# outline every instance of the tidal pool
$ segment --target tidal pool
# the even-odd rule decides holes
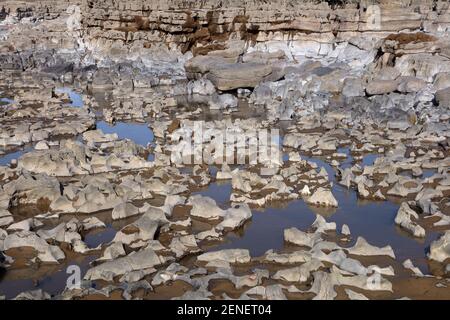
[[[5,271],[0,268],[0,293],[5,296],[6,299],[11,299],[15,297],[19,294],[26,291],[41,289],[51,295],[56,295],[62,292],[66,286],[68,277],[74,273],[68,273],[68,267],[72,265],[77,265],[80,269],[82,277],[90,267],[91,262],[98,258],[98,254],[94,255],[78,255],[74,257],[69,257],[62,264],[43,267],[36,272],[31,269],[16,269]]]
[[[71,99],[71,103],[69,103],[69,106],[79,108],[83,107],[84,103],[83,102],[82,95],[78,93],[72,89],[67,87],[61,87],[55,89],[55,92],[60,94],[61,93],[67,93],[70,99]]]
[[[0,155],[0,165],[2,166],[6,166],[10,164],[12,160],[16,160],[22,156],[24,154],[33,150],[33,148],[31,147],[27,147],[27,148],[16,151],[9,153],[3,154],[5,155]]]
[[[439,237],[439,232],[427,231],[426,239],[415,239],[396,226],[394,220],[400,205],[391,201],[364,201],[359,199],[355,190],[346,188],[337,184],[335,177],[335,170],[322,159],[302,156],[303,159],[316,163],[319,167],[324,167],[333,183],[332,191],[340,206],[334,209],[319,208],[307,205],[303,200],[291,201],[280,207],[270,207],[259,210],[252,210],[253,215],[251,220],[240,231],[227,235],[225,243],[219,245],[214,250],[237,248],[248,249],[252,256],[262,256],[268,249],[281,250],[284,246],[284,230],[293,227],[306,231],[314,221],[317,213],[324,216],[328,222],[335,222],[339,233],[344,223],[350,227],[352,240],[348,243],[349,247],[354,244],[358,236],[363,236],[371,245],[380,246],[391,245],[396,255],[396,260],[401,263],[408,258],[425,273],[429,272],[426,254],[431,243]],[[200,193],[214,199],[220,204],[231,195],[231,184],[212,184],[209,189]]]
[[[149,128],[147,123],[137,123],[117,122],[114,124],[110,124],[104,121],[97,121],[97,129],[101,129],[104,133],[109,134],[116,133],[120,139],[129,139],[133,141],[137,144],[141,145],[145,147],[154,140],[154,135],[151,129]]]
[[[9,98],[3,97],[1,98],[0,99],[0,106],[5,105],[11,104],[15,102],[15,101]]]

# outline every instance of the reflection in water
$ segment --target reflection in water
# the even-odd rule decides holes
[[[7,98],[0,98],[0,106],[4,105],[13,104],[14,102],[14,100]]]
[[[307,230],[315,219],[316,213],[325,216],[328,221],[336,223],[338,233],[344,224],[348,224],[352,233],[352,241],[348,244],[353,246],[358,236],[362,236],[370,243],[377,246],[391,245],[399,262],[409,259],[424,272],[429,272],[426,253],[431,242],[439,238],[439,233],[428,230],[426,239],[416,239],[411,237],[395,225],[394,220],[400,205],[390,201],[379,202],[359,200],[356,192],[352,189],[348,190],[336,183],[334,168],[321,159],[302,156],[303,159],[316,163],[319,167],[324,167],[333,183],[333,193],[339,203],[339,207],[335,209],[318,208],[307,205],[304,201],[300,200],[289,202],[285,208],[265,208],[261,212],[254,210],[252,220],[238,233],[232,233],[226,237],[226,243],[220,245],[212,250],[236,248],[248,249],[252,256],[260,256],[270,249],[281,250],[284,246],[283,233],[285,229],[295,227],[301,230]],[[224,198],[229,198],[232,186],[212,184],[211,189],[200,193],[215,199],[219,203],[223,203]],[[377,156],[366,159],[366,163],[371,163]]]
[[[362,164],[363,167],[369,166],[373,166],[376,160],[379,156],[378,154],[368,154],[363,157]]]
[[[106,228],[102,228],[91,232],[84,237],[84,241],[90,249],[91,248],[95,248],[100,245],[109,243],[113,240],[117,232],[111,225],[107,225]]]
[[[66,286],[67,280],[70,275],[66,272],[69,265],[76,265],[80,267],[81,271],[81,276],[83,276],[90,267],[90,262],[91,262],[98,258],[98,255],[92,255],[88,256],[79,256],[74,259],[67,259],[62,265],[42,267],[36,272],[30,271],[30,268],[24,269],[9,270],[0,281],[0,294],[5,295],[6,299],[11,299],[23,292],[30,290],[34,290],[41,289],[51,295],[56,295],[62,292]],[[33,272],[33,274],[23,279],[23,273]]]
[[[22,156],[24,154],[31,151],[32,149],[33,148],[29,147],[22,150],[20,150],[10,153],[8,153],[4,155],[0,155],[0,165],[2,166],[6,166],[10,164],[12,160],[16,160]]]
[[[212,198],[216,201],[218,206],[225,208],[229,207],[230,200],[230,196],[232,191],[232,187],[230,181],[226,182],[219,182],[211,183],[206,190],[203,190],[199,192],[193,193],[193,195],[198,194]]]
[[[128,139],[132,140],[137,144],[141,145],[145,147],[154,140],[154,136],[152,131],[146,123],[142,124],[121,122],[118,122],[113,125],[109,124],[104,121],[98,121],[97,124],[97,129],[101,129],[104,133],[109,134],[116,133],[120,139]]]
[[[69,105],[72,107],[80,108],[84,106],[83,100],[81,94],[80,94],[76,92],[72,89],[67,87],[60,87],[62,88],[57,88],[56,87],[55,92],[59,94],[62,93],[67,93],[70,99],[71,99],[71,103]]]

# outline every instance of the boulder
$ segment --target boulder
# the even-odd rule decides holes
[[[21,231],[8,235],[4,240],[3,246],[5,251],[16,248],[27,247],[31,247],[37,251],[37,256],[42,262],[51,263],[58,263],[58,261],[64,259],[65,257],[64,253],[59,247],[50,245],[43,239],[34,233],[29,231]]]
[[[231,208],[227,209],[222,222],[216,226],[217,230],[232,230],[236,229],[240,227],[248,220],[252,217],[252,212],[247,204],[239,204],[241,205],[236,205]]]
[[[101,262],[113,260],[126,255],[123,245],[121,242],[113,242],[112,244],[105,249],[102,256],[95,261],[97,262]]]
[[[272,73],[272,68],[268,65],[256,63],[239,63],[237,64],[225,64],[216,66],[209,71],[207,77],[215,86],[218,90],[225,91],[241,88],[254,88],[268,76]]]
[[[418,92],[426,87],[427,84],[424,80],[413,77],[401,77],[397,80],[399,83],[397,88],[397,92],[398,91],[402,93],[414,93]]]
[[[12,214],[7,210],[5,209],[1,209],[0,207],[0,227],[4,227],[9,225],[13,223],[14,221]]]
[[[322,233],[328,231],[335,231],[336,229],[336,223],[334,222],[328,223],[323,216],[317,215],[316,214],[316,219],[313,223],[312,226],[315,230],[315,232]]]
[[[139,209],[132,204],[130,203],[121,203],[114,207],[114,208],[112,212],[112,219],[115,220],[123,219],[134,216],[139,214]]]
[[[48,150],[49,148],[48,144],[44,141],[39,141],[35,146],[35,150]]]
[[[345,97],[356,97],[365,96],[365,93],[362,79],[358,78],[346,78],[344,81],[344,85],[342,91],[342,95]]]
[[[319,206],[332,207],[338,207],[338,203],[337,201],[330,190],[319,187],[313,194],[312,196],[305,199],[306,203]]]
[[[438,73],[435,78],[433,86],[436,91],[439,91],[445,89],[450,88],[450,72],[445,72],[443,73]]]
[[[411,234],[416,237],[422,238],[425,237],[425,229],[416,223],[413,219],[417,220],[419,217],[417,213],[413,210],[407,202],[403,202],[398,211],[394,222],[402,228],[406,230]]]
[[[345,236],[350,236],[351,234],[350,228],[349,228],[347,224],[344,224],[342,225],[341,234]]]
[[[311,272],[316,271],[320,268],[324,267],[323,263],[316,259],[313,259],[307,262],[306,262],[300,266],[288,269],[279,270],[274,274],[273,279],[278,279],[289,282],[302,283],[306,282],[310,278]]]
[[[380,248],[369,244],[364,238],[360,237],[359,236],[356,242],[356,244],[352,247],[345,250],[347,250],[349,254],[355,255],[366,256],[381,256],[385,255],[395,259],[395,255],[393,251],[391,246],[387,246]]]
[[[440,262],[444,262],[448,259],[450,258],[450,230],[448,230],[439,239],[433,242],[430,246],[430,252],[427,257],[431,260],[434,260]]]
[[[284,240],[287,242],[292,243],[299,246],[309,247],[310,248],[314,247],[314,245],[322,240],[319,233],[309,234],[311,233],[306,233],[296,228],[292,228],[284,230]]]
[[[224,216],[225,215],[225,211],[218,207],[214,199],[206,197],[199,195],[194,195],[189,198],[188,203],[190,205],[192,205],[192,209],[190,213],[191,216],[207,219],[212,219],[214,220]]]
[[[450,108],[450,88],[445,88],[447,89],[443,89],[436,92],[435,98],[437,102],[438,102],[440,107],[447,108],[447,109]]]
[[[41,289],[36,289],[38,290],[35,290],[23,292],[16,296],[13,300],[38,300],[40,301],[45,300],[49,300],[51,299],[51,295]]]
[[[206,56],[202,55],[199,55],[189,60],[185,63],[185,69],[188,74],[204,74],[208,72],[213,68],[219,65],[226,65],[236,63],[237,59],[235,57],[227,58],[219,56],[207,55]]]
[[[163,211],[155,208],[150,208],[147,212],[143,214],[140,218],[131,224],[126,226],[119,231],[115,236],[113,242],[120,242],[127,245],[130,245],[135,242],[142,241],[146,242],[153,239],[159,227],[167,221]]]
[[[111,261],[105,262],[88,270],[84,278],[86,280],[99,280],[112,281],[116,276],[123,275],[130,272],[143,270],[153,268],[164,263],[164,258],[159,256],[151,249],[144,249],[137,252],[133,252],[126,256]]]
[[[214,94],[211,99],[208,103],[211,110],[234,109],[233,108],[238,108],[238,99],[234,96],[230,94],[225,94],[217,95],[219,94]]]
[[[374,80],[370,82],[369,82],[366,87],[366,93],[369,95],[381,95],[393,92],[397,90],[398,85],[398,81],[394,80]]]
[[[189,96],[190,95],[199,95],[206,96],[213,95],[216,91],[214,86],[210,80],[203,78],[202,78],[198,80],[194,80],[189,82],[187,88]]]

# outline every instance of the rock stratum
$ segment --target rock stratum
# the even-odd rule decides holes
[[[195,56],[207,55],[214,52],[228,62],[235,62],[243,57],[249,61],[266,62],[270,60],[294,61],[300,62],[306,58],[326,59],[331,62],[344,61],[360,67],[366,66],[374,61],[393,64],[412,63],[400,57],[409,53],[416,54],[415,64],[423,65],[428,63],[427,58],[416,55],[423,54],[439,55],[447,63],[449,51],[446,33],[450,25],[450,13],[447,2],[429,0],[425,1],[256,1],[219,0],[195,1],[0,1],[0,36],[3,42],[0,54],[1,69],[19,69],[39,68],[47,72],[78,71],[87,68],[108,68],[114,64],[130,62],[134,67],[151,72],[159,76],[164,74],[172,78],[187,78],[183,63]],[[99,85],[106,85],[105,72],[99,71],[95,77]],[[410,37],[394,37],[397,32],[424,32]],[[374,18],[374,3],[380,12],[380,19]],[[271,53],[271,56],[261,56],[261,52]],[[433,75],[425,74],[424,79],[429,80]],[[255,72],[264,77],[267,73]],[[439,36],[439,41],[432,36]],[[231,87],[225,84],[224,89]]]

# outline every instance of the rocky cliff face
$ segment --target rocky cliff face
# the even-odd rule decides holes
[[[435,53],[446,52],[445,37],[450,26],[450,13],[447,2],[429,0],[365,1],[319,1],[205,0],[201,1],[185,0],[138,0],[128,1],[106,0],[95,1],[79,0],[43,1],[1,1],[0,35],[4,41],[0,53],[1,69],[16,69],[43,68],[50,71],[70,71],[89,66],[107,67],[128,61],[160,78],[165,74],[173,78],[185,78],[184,64],[191,57],[221,50],[227,55],[233,57],[252,52],[283,52],[287,60],[298,62],[308,58],[318,58],[330,62],[343,61],[357,68],[365,67],[381,56],[384,64],[394,63],[394,57],[409,53]],[[411,32],[422,31],[429,35],[439,35],[440,42],[428,37],[423,42],[412,39],[391,39],[386,44],[384,39],[397,32]]]

